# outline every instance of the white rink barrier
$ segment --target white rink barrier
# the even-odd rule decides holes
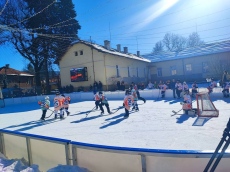
[[[46,95],[42,96],[36,96],[26,97],[12,98],[8,98],[3,101],[5,101],[5,105],[22,104],[28,103],[37,102],[40,100],[44,100],[44,99]],[[71,100],[76,101],[89,101],[93,100],[94,97],[93,92],[75,92],[73,93],[67,93],[64,95],[72,97],[71,98]],[[156,99],[161,98],[161,93],[159,89],[153,89],[151,90],[140,90],[140,96],[148,100],[149,99]],[[105,91],[104,93],[109,100],[123,100],[125,95],[125,92],[123,91],[116,91],[112,92],[108,91]],[[222,89],[223,88],[214,88],[213,93],[211,93],[210,97],[213,98],[223,98]],[[171,98],[173,98],[173,92],[171,89],[167,89],[169,90],[166,90],[165,97],[166,99]],[[206,92],[209,91],[205,88],[199,88],[199,92]],[[53,99],[55,95],[49,95],[51,101]]]
[[[185,172],[198,172],[203,171],[212,155],[213,151],[176,150],[151,149],[143,148],[138,148],[120,147],[100,145],[91,144],[76,142],[69,140],[36,135],[4,130],[0,130],[0,152],[10,159],[17,158],[24,158],[30,165],[35,164],[39,165],[39,169],[42,171],[46,171],[51,168],[60,165],[77,165],[86,168],[91,171],[96,172],[151,172],[155,171],[160,172]],[[230,171],[229,161],[230,159],[230,152],[226,152],[216,168],[216,172],[225,172]]]

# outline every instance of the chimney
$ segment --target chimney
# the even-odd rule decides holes
[[[117,51],[120,52],[121,52],[121,44],[117,44]]]
[[[104,40],[104,47],[109,50],[110,50],[110,41],[106,40]]]
[[[140,57],[140,51],[137,51],[137,56]]]
[[[128,52],[128,47],[124,47],[124,53],[127,54]]]

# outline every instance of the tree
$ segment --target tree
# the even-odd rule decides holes
[[[201,40],[199,34],[197,32],[193,32],[193,33],[189,35],[187,43],[187,47],[192,47],[199,46],[205,43],[204,42],[204,41]]]
[[[166,33],[163,40],[165,47],[166,45],[167,51],[178,52],[183,51],[181,50],[185,49],[186,45],[186,41],[187,39],[179,35],[171,33]]]
[[[48,73],[49,64],[51,64],[55,61],[58,61],[60,58],[66,51],[69,46],[73,41],[78,39],[77,33],[80,26],[75,18],[76,14],[72,0],[61,0],[57,3],[52,0],[11,0],[4,11],[0,17],[1,27],[1,35],[0,40],[4,42],[8,42],[12,43],[17,51],[33,65],[35,72],[35,76],[36,86],[40,87],[41,83],[40,72],[43,67],[46,73],[46,86],[49,93],[49,71]],[[5,4],[0,4],[1,6]]]
[[[170,33],[166,33],[162,41],[159,41],[156,43],[152,53],[156,53],[156,54],[164,50],[164,46],[166,49],[166,51],[177,52],[183,51],[185,48],[190,47],[200,46],[200,45],[204,44],[204,41],[201,40],[197,32],[192,32],[194,33],[190,34],[188,38],[181,36],[177,34]]]
[[[164,49],[164,43],[162,41],[158,41],[155,45],[155,47],[153,49],[153,53],[158,54],[158,53],[163,51]]]

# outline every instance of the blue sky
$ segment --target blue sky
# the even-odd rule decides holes
[[[128,51],[131,53],[136,53],[137,49],[142,54],[150,53],[156,42],[161,41],[167,32],[178,34],[186,37],[193,32],[198,32],[202,40],[206,42],[213,42],[225,39],[230,39],[230,4],[229,0],[163,0],[159,1],[155,0],[102,0],[98,1],[92,0],[73,0],[77,14],[77,19],[81,26],[78,36],[84,40],[89,40],[91,39],[98,44],[103,45],[105,40],[111,40],[111,48],[116,48],[116,44],[121,44],[121,47],[128,47]],[[9,45],[5,46],[0,46],[0,66],[4,66],[6,64],[10,64],[10,67],[20,70],[27,64],[27,61],[16,52],[12,46]]]

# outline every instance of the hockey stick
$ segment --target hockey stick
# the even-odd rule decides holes
[[[121,106],[117,108],[117,110],[116,108],[114,112],[112,112],[113,114],[117,112],[119,110],[124,108],[124,106]]]
[[[46,119],[50,117],[51,117],[54,112],[53,110],[49,109],[48,110],[52,111],[51,115],[50,115],[47,117],[44,118]]]
[[[87,117],[89,113],[96,109],[96,105],[92,110],[87,113],[86,114],[85,119]]]

